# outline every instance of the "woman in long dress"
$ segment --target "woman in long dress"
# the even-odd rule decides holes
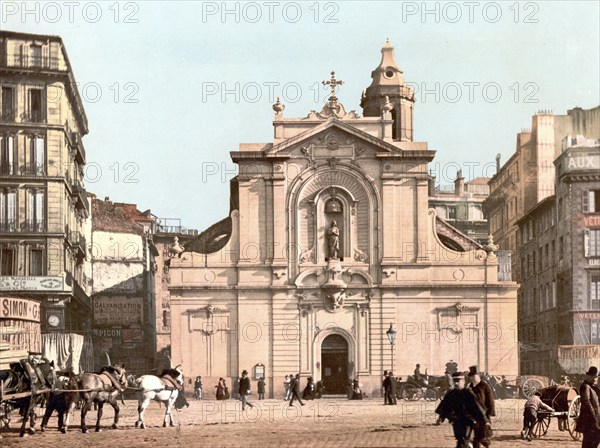
[[[219,400],[225,400],[227,399],[226,395],[227,389],[225,381],[222,377],[220,378],[217,386],[215,386],[217,390],[216,393],[216,399]]]

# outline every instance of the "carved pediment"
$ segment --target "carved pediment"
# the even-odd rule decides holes
[[[357,150],[360,146],[367,147],[371,146],[375,152],[402,153],[402,150],[392,144],[371,135],[353,126],[349,123],[336,118],[332,117],[322,123],[310,129],[295,136],[285,140],[265,150],[265,155],[274,155],[281,152],[288,153],[295,150],[301,151],[301,148],[309,148],[312,144],[316,147],[324,146],[324,150],[334,153],[352,145],[355,149],[350,158],[358,156],[357,151],[361,153],[365,150]]]

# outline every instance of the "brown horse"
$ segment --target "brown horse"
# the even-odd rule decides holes
[[[86,418],[86,414],[91,408],[93,403],[97,404],[97,413],[96,432],[100,432],[100,423],[103,411],[103,405],[108,402],[113,408],[115,413],[112,428],[114,429],[118,428],[119,414],[120,410],[117,400],[127,386],[127,380],[125,366],[116,364],[111,366],[103,367],[100,373],[84,373],[78,376],[76,383],[79,393],[79,397],[82,401],[81,418],[81,429],[83,433],[87,433]],[[67,407],[64,425],[61,430],[64,434],[68,429],[70,414],[77,404],[77,400],[69,400]],[[110,360],[107,355],[108,360],[110,365]]]

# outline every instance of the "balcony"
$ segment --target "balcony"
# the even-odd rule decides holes
[[[78,163],[82,165],[86,163],[86,155],[81,136],[80,132],[71,132],[71,140],[73,143],[73,147],[75,159]]]
[[[16,220],[14,219],[10,219],[6,221],[0,221],[0,232],[15,232],[17,231],[17,227]]]
[[[44,220],[36,219],[29,219],[19,224],[16,219],[11,219],[4,221],[0,221],[0,232],[13,233],[19,232],[22,233],[42,233],[46,231],[46,224]]]
[[[29,219],[21,224],[21,231],[28,233],[38,233],[45,232],[45,221],[40,219]]]
[[[16,122],[16,116],[15,111],[11,110],[4,110],[0,115],[0,123]]]
[[[8,163],[0,165],[0,174],[4,176],[18,176],[22,177],[41,176],[46,176],[46,168],[45,164],[39,163],[33,163],[19,167],[16,163]]]
[[[70,230],[69,226],[65,226],[65,233],[67,241],[70,246],[74,251],[76,255],[78,263],[81,263],[87,257],[86,248],[86,240],[84,236],[80,232],[75,230]]]
[[[21,68],[42,70],[40,69],[64,71],[60,69],[60,62],[59,58],[53,57],[32,55],[14,54],[8,54],[2,62],[4,67],[13,68]]]
[[[76,180],[71,184],[72,192],[76,199],[76,208],[83,210],[88,211],[88,204],[87,200],[86,191],[78,180]]]
[[[5,176],[11,176],[16,175],[17,171],[17,164],[15,163],[3,163],[1,164],[0,165],[0,175]]]
[[[30,111],[23,113],[20,115],[22,124],[23,123],[45,123],[46,121],[45,114],[41,111]]]

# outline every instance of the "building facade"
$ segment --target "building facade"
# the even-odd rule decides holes
[[[10,327],[1,337],[14,346],[34,352],[41,352],[57,362],[61,368],[71,367],[78,372],[80,365],[88,370],[93,367],[89,355],[92,351],[89,330],[91,306],[89,295],[91,282],[85,233],[89,231],[89,203],[83,184],[83,169],[87,159],[82,139],[88,132],[88,123],[65,47],[60,37],[0,31],[1,118],[0,123],[0,296],[4,311],[0,313],[0,329]]]
[[[429,207],[435,209],[438,216],[472,239],[482,245],[486,244],[489,234],[488,223],[483,213],[483,203],[489,194],[488,178],[478,177],[466,182],[459,169],[453,186],[435,186],[435,176],[430,176]]]
[[[567,115],[556,115],[548,111],[540,111],[532,117],[531,129],[517,133],[516,151],[502,167],[497,159],[498,169],[496,174],[489,180],[490,194],[484,203],[484,212],[488,218],[490,231],[498,245],[503,249],[512,252],[512,270],[514,278],[520,278],[519,247],[517,236],[517,221],[526,215],[544,199],[555,194],[555,169],[554,160],[561,154],[563,139],[568,135],[583,135],[589,138],[600,138],[600,106],[587,110],[577,107],[567,111]]]
[[[156,264],[154,260],[158,254],[152,240],[155,222],[149,211],[142,213],[135,204],[114,202],[107,198],[101,200],[92,195],[92,235],[90,247],[93,279],[92,299],[93,315],[92,325],[96,364],[101,365],[106,361],[105,354],[108,353],[112,361],[126,363],[128,372],[138,375],[156,371],[155,282]]]
[[[386,42],[379,66],[371,73],[372,83],[362,96],[363,117],[344,108],[334,93],[338,82],[332,73],[332,95],[321,111],[299,118],[283,118],[284,104],[274,103],[274,142],[242,145],[230,155],[240,171],[231,184],[231,215],[187,244],[183,253],[174,241],[168,268],[171,315],[171,350],[174,363],[183,363],[188,376],[202,375],[206,385],[222,377],[235,379],[244,368],[254,377],[265,376],[269,396],[281,396],[284,375],[297,372],[323,382],[328,393],[345,393],[349,378],[359,378],[368,394],[379,393],[383,369],[402,375],[410,373],[418,362],[432,374],[443,374],[446,363],[453,359],[463,368],[476,364],[483,370],[513,375],[518,371],[518,349],[514,328],[517,317],[516,283],[498,281],[498,263],[493,242],[483,247],[440,218],[428,205],[428,165],[436,154],[423,142],[413,142],[413,95],[394,59],[393,47]],[[398,334],[392,346],[385,332],[392,326]]]

